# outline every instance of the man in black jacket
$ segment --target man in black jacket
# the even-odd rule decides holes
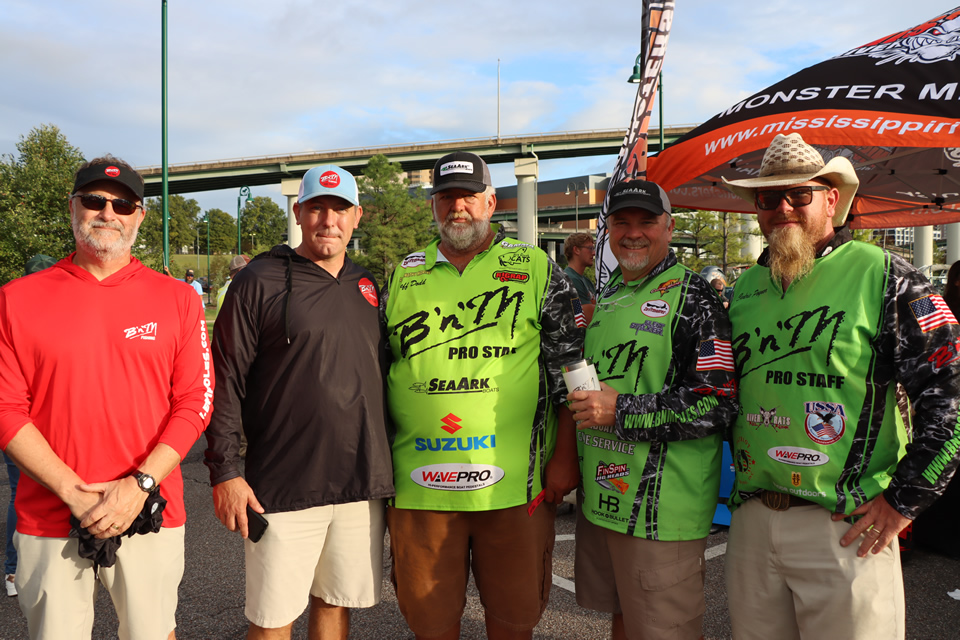
[[[378,319],[379,289],[372,275],[346,257],[346,247],[362,215],[356,183],[349,172],[328,164],[305,173],[294,209],[304,240],[295,250],[281,244],[253,259],[232,283],[214,328],[214,367],[220,379],[214,398],[215,411],[207,436],[206,463],[210,468],[216,514],[228,529],[249,536],[248,508],[263,514],[270,525],[258,543],[246,539],[246,615],[251,622],[248,638],[289,638],[292,625],[310,599],[309,638],[348,638],[350,607],[369,607],[379,602],[382,575],[383,499],[394,495],[383,391],[384,342]],[[239,472],[239,450],[241,425],[249,440],[244,479]]]

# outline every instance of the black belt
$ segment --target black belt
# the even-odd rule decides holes
[[[777,511],[784,511],[792,507],[816,505],[816,503],[800,497],[789,494],[766,490],[761,490],[760,499],[763,505],[772,510]]]

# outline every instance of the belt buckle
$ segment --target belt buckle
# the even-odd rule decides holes
[[[764,490],[761,495],[761,502],[768,508],[775,511],[784,511],[790,508],[790,496],[787,494],[768,490]]]

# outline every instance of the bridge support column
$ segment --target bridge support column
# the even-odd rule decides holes
[[[296,217],[293,210],[293,206],[299,193],[299,187],[301,180],[298,178],[290,178],[281,180],[281,194],[287,197],[287,212],[288,216],[287,227],[287,242],[288,246],[295,248],[301,244],[302,240],[302,234],[300,226],[297,224]]]
[[[763,237],[760,231],[757,220],[757,216],[748,214],[741,214],[741,230],[744,234],[741,253],[741,257],[753,262],[757,260],[762,252],[763,248]]]
[[[913,265],[918,268],[933,264],[933,226],[914,227],[914,254]],[[929,277],[929,273],[925,274]]]
[[[518,181],[517,192],[518,239],[523,242],[537,247],[537,194],[538,162],[537,158],[519,158],[514,161],[515,167],[515,175]]]
[[[557,241],[547,241],[545,250],[548,256],[552,260],[556,262],[557,258],[557,254],[556,250],[557,246]]]
[[[960,259],[960,223],[955,223],[944,226],[946,234],[946,264],[951,265]]]

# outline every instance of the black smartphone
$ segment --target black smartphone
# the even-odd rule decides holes
[[[267,528],[269,523],[263,515],[254,511],[248,504],[246,508],[246,513],[248,521],[248,539],[252,542],[256,543],[261,539]]]

